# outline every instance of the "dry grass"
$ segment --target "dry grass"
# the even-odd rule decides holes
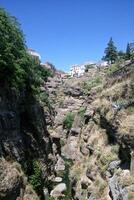
[[[119,183],[123,186],[121,187],[126,187],[132,185],[134,185],[134,177],[130,176],[120,176],[119,181]]]
[[[98,164],[100,171],[102,174],[103,176],[108,168],[109,164],[113,161],[118,159],[118,155],[114,152],[112,150],[113,146],[106,146],[108,147],[104,149],[106,150],[103,149],[101,153],[101,155],[99,159],[97,164]]]
[[[122,134],[132,134],[130,135],[134,134],[134,114],[130,115],[129,115],[122,119],[120,123],[119,132]]]
[[[119,83],[114,84],[112,87],[107,89],[102,92],[101,96],[104,97],[110,97],[116,101],[119,97],[121,97],[123,93],[125,88],[126,88],[126,85],[128,88],[131,82],[130,80],[126,80],[128,81],[124,81]]]

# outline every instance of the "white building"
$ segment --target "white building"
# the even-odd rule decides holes
[[[72,66],[69,72],[69,75],[72,77],[79,77],[84,75],[86,68],[87,65],[91,65],[96,64],[92,61],[86,61],[88,62],[84,62],[84,63],[80,65],[76,64]]]
[[[108,66],[108,61],[100,61],[96,63],[96,67],[104,67]]]
[[[85,71],[85,65],[73,65],[70,70],[69,73],[70,76],[73,77],[79,77],[84,75]]]

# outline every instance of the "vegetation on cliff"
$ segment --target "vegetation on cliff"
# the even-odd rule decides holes
[[[13,87],[20,90],[26,90],[34,95],[39,93],[41,85],[46,78],[51,75],[50,71],[46,69],[42,68],[38,60],[34,59],[32,56],[28,55],[24,37],[23,33],[20,27],[20,25],[15,17],[10,16],[4,9],[0,8],[0,47],[1,45],[0,52],[0,85],[8,87]]]

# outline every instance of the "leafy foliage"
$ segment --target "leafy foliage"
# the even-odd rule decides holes
[[[43,186],[44,188],[44,181],[43,181],[41,168],[39,163],[38,160],[34,159],[29,159],[22,163],[22,167],[24,172],[27,176],[28,177],[28,181],[32,186],[33,188],[36,192],[41,200],[44,199]]]
[[[74,114],[70,112],[68,113],[67,114],[64,119],[63,124],[64,128],[68,129],[69,131],[71,129],[74,119]]]
[[[23,89],[32,94],[35,95],[39,93],[41,84],[47,79],[47,77],[51,75],[50,71],[41,67],[40,62],[35,59],[32,56],[28,55],[23,34],[20,28],[20,26],[15,17],[10,16],[4,9],[0,8],[0,39],[1,37],[0,44],[0,85],[6,86],[9,87],[14,87],[19,90]]]
[[[29,177],[29,181],[32,186],[33,186],[33,188],[37,193],[38,194],[40,195],[41,194],[43,185],[42,174],[38,161],[34,160],[33,159],[32,166],[32,173]]]
[[[0,8],[0,39],[1,37],[0,44],[1,48],[0,49],[0,82],[5,81],[3,82],[9,83],[13,85],[17,83],[19,85],[24,83],[25,70],[24,70],[27,65],[27,58],[26,54],[24,38],[21,29],[20,31],[20,26],[17,21],[16,18],[12,17],[8,14],[4,10]]]

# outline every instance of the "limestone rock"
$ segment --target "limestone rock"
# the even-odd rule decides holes
[[[27,185],[24,193],[23,200],[39,200],[39,199],[37,195],[30,185]],[[21,200],[21,199],[20,198],[20,200]]]
[[[108,171],[112,172],[115,168],[118,168],[121,163],[121,161],[120,160],[117,160],[113,161],[109,164]]]
[[[79,97],[83,95],[83,90],[82,92],[81,88],[77,87],[73,87],[69,88],[71,87],[65,89],[67,90],[64,90],[64,93],[67,95],[74,97]]]
[[[120,184],[119,186],[118,178],[115,174],[112,178],[111,177],[109,181],[110,195],[113,200],[117,200],[119,199],[124,200],[128,200],[128,192],[127,188],[122,188]]]
[[[23,186],[23,181],[22,176],[12,164],[11,165],[7,162],[5,160],[1,159],[0,162],[0,199],[9,200],[7,199],[13,200],[18,199],[16,198],[20,195],[20,191]]]
[[[57,197],[61,197],[64,196],[63,192],[66,191],[67,187],[66,189],[66,184],[65,183],[61,183],[56,186],[55,187],[51,192],[50,195],[55,198]]]
[[[87,189],[88,187],[92,182],[90,179],[88,179],[86,175],[85,175],[81,177],[81,183],[82,189]]]
[[[55,177],[55,180],[54,178],[53,182],[57,182],[58,183],[62,182],[62,178],[60,177]]]
[[[65,163],[63,159],[58,155],[57,156],[57,160],[58,158],[56,165],[55,166],[55,170],[56,172],[60,171],[64,171],[65,169]]]
[[[89,155],[89,149],[84,145],[83,144],[80,148],[81,153],[85,156]]]
[[[70,133],[71,131],[71,135],[79,135],[81,131],[81,128],[77,127],[79,128],[71,128]]]

